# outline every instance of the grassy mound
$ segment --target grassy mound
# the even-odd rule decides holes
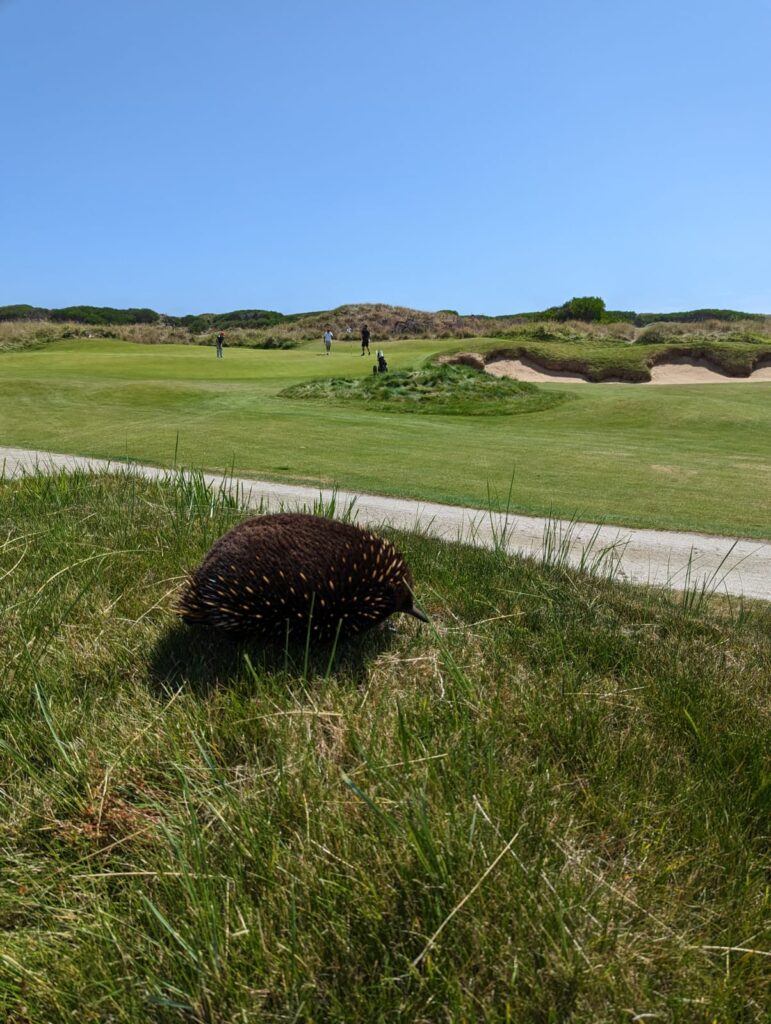
[[[557,392],[544,392],[535,385],[506,379],[497,379],[467,366],[444,364],[427,368],[373,375],[360,379],[329,379],[304,382],[285,389],[279,395],[290,398],[363,403],[368,407],[391,411],[463,415],[510,414],[541,411],[562,402],[567,396]]]
[[[435,630],[407,621],[336,651],[229,646],[180,627],[168,608],[177,584],[218,535],[245,513],[189,477],[167,485],[75,475],[0,484],[0,777],[2,846],[0,1008],[4,1020],[100,1022],[388,1020],[608,1021],[643,1013],[665,1021],[766,1021],[768,890],[762,860],[767,855],[770,608],[710,606],[693,594],[676,596],[619,586],[564,570],[556,557],[539,564],[405,534],[396,538],[414,570],[418,597],[434,618]]]

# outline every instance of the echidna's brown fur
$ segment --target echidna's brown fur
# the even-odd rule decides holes
[[[242,522],[214,543],[200,567],[192,573],[178,603],[179,614],[189,623],[209,625],[234,634],[256,633],[282,640],[288,629],[306,634],[310,620],[311,636],[320,639],[343,633],[358,633],[381,622],[394,612],[405,612],[427,621],[413,606],[410,571],[393,544],[353,525],[311,515],[289,513],[263,516]]]

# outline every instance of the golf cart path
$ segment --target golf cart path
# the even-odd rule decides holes
[[[353,503],[357,522],[373,528],[387,524],[400,529],[416,529],[442,539],[493,548],[504,543],[508,552],[541,558],[551,555],[572,565],[612,574],[615,578],[637,584],[648,584],[681,590],[704,585],[713,592],[771,601],[771,546],[769,542],[699,534],[580,523],[514,514],[506,515],[475,509],[351,492],[305,487],[205,473],[207,484],[239,491],[248,507],[271,509],[310,507],[321,498],[327,502],[333,497],[343,510]],[[76,469],[97,472],[125,470],[127,463],[0,446],[0,476],[11,477],[25,473]],[[148,479],[164,479],[170,470],[129,463],[131,470]]]

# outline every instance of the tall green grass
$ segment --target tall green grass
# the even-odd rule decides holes
[[[332,378],[308,381],[285,388],[279,394],[280,398],[359,404],[368,408],[389,411],[471,416],[513,414],[543,411],[570,397],[560,391],[545,391],[532,384],[493,377],[463,365],[435,365],[417,370],[379,373],[357,378]]]
[[[454,1021],[592,1022],[633,1020],[760,1022],[768,1017],[769,608],[635,590],[566,569],[556,540],[541,564],[407,534],[394,536],[414,570],[418,600],[432,614],[432,627],[396,618],[391,628],[329,650],[232,644],[178,625],[170,609],[176,586],[216,537],[245,514],[233,496],[180,474],[155,485],[126,474],[117,477],[35,476],[0,484],[0,847],[0,1014],[9,1022]]]

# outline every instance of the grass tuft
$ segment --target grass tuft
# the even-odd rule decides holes
[[[125,473],[108,477],[74,474],[0,481],[0,845],[3,855],[0,895],[0,1016],[9,1021],[117,1022],[506,1020],[591,1022],[624,1019],[759,1023],[767,1019],[769,947],[768,826],[771,797],[768,776],[771,607],[626,587],[565,567],[557,537],[541,563],[408,534],[393,535],[414,571],[417,598],[432,616],[431,628],[397,617],[390,628],[338,646],[233,644],[183,627],[171,612],[175,587],[217,536],[247,514],[230,493],[178,475],[154,484]]]
[[[477,416],[492,414],[510,414],[541,411],[558,404],[570,396],[557,391],[543,391],[533,384],[492,377],[469,367],[460,365],[436,365],[427,368],[378,374],[358,379],[335,378],[303,382],[284,389],[279,395],[286,398],[361,403],[372,409],[387,411]]]

